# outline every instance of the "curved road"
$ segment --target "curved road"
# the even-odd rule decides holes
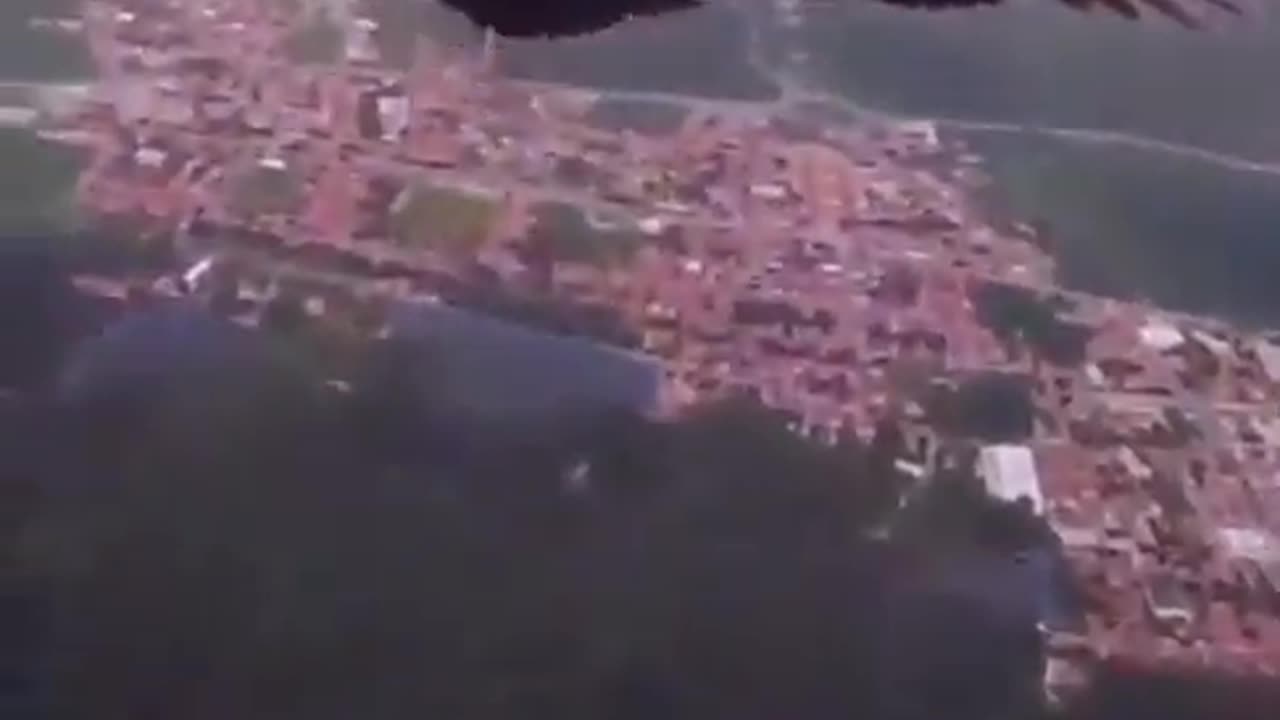
[[[1115,130],[1046,126],[958,118],[917,116],[892,113],[863,106],[845,98],[821,92],[783,86],[783,95],[777,99],[764,101],[707,98],[655,91],[638,91],[584,88],[580,86],[545,82],[521,82],[525,87],[615,100],[656,102],[680,106],[695,111],[706,111],[724,115],[755,115],[782,111],[804,102],[817,102],[829,104],[859,116],[887,122],[928,121],[940,127],[973,132],[1044,135],[1082,143],[1125,146],[1146,151],[1165,153],[1215,165],[1233,171],[1280,176],[1280,163],[1261,162],[1215,150]]]
[[[871,118],[890,121],[926,120],[943,127],[972,132],[1041,135],[1089,144],[1118,145],[1151,152],[1159,152],[1214,165],[1231,171],[1280,176],[1280,162],[1264,162],[1203,147],[1155,138],[1139,134],[1102,128],[1059,127],[966,118],[913,116],[888,112],[863,106],[845,97],[801,88],[798,81],[776,65],[768,63],[762,56],[762,40],[757,23],[748,11],[736,4],[749,28],[750,62],[756,69],[772,79],[782,88],[784,102],[790,94],[801,100],[815,100],[835,105],[849,112]]]
[[[843,97],[820,91],[806,89],[777,69],[772,69],[769,74],[782,91],[777,99],[763,101],[707,98],[657,91],[599,90],[558,83],[524,81],[519,84],[530,88],[610,99],[655,102],[681,106],[696,111],[712,112],[724,115],[755,115],[780,112],[805,102],[825,103],[862,117],[889,122],[921,120],[962,131],[1009,134],[1033,134],[1056,137],[1077,142],[1126,146],[1146,151],[1161,152],[1215,165],[1233,171],[1280,176],[1280,163],[1261,162],[1219,151],[1125,132],[1101,129],[1046,126],[958,118],[916,116],[892,113],[864,106]],[[0,90],[32,90],[48,101],[67,101],[87,95],[91,89],[89,85],[72,83],[0,82]],[[753,55],[752,64],[762,69],[768,66]]]
[[[678,105],[694,111],[713,112],[730,116],[775,113],[805,102],[817,102],[832,105],[855,115],[886,122],[929,121],[941,127],[971,132],[1042,135],[1081,143],[1123,146],[1150,152],[1159,152],[1213,165],[1227,170],[1280,177],[1280,162],[1265,162],[1202,147],[1127,132],[1097,128],[1058,127],[965,118],[916,116],[889,112],[865,106],[842,96],[804,87],[799,80],[765,58],[758,24],[749,12],[735,4],[742,14],[748,33],[748,62],[759,72],[773,81],[780,88],[780,96],[774,100],[761,101],[707,98],[663,92],[591,89],[571,85],[541,82],[522,82],[529,87],[620,100],[650,101]],[[0,89],[23,89],[36,91],[52,99],[84,96],[90,89],[89,85],[72,83],[0,82]],[[347,25],[352,21],[350,0],[316,0],[316,4],[333,12]]]
[[[587,88],[568,84],[527,81],[519,83],[526,87],[610,99],[661,102],[681,106],[693,111],[713,112],[730,116],[779,112],[803,102],[819,102],[833,105],[854,115],[885,122],[928,121],[940,127],[972,132],[1041,135],[1082,143],[1125,146],[1145,151],[1165,153],[1213,165],[1227,170],[1280,177],[1280,162],[1264,162],[1211,149],[1127,132],[1097,128],[1058,127],[964,118],[915,116],[867,107],[845,97],[810,88],[764,56],[764,42],[757,19],[740,3],[734,2],[729,4],[739,12],[747,32],[748,61],[757,72],[773,81],[780,90],[780,96],[774,100],[762,101],[707,98],[674,93]],[[352,4],[360,0],[312,0],[314,5],[328,8],[349,25],[353,17]]]
[[[1227,170],[1269,175],[1280,176],[1280,163],[1259,162],[1242,157],[1197,146],[1167,141],[1130,133],[1100,129],[1042,126],[945,118],[932,118],[933,122],[941,126],[976,132],[1037,134],[1094,144],[1122,145],[1146,151],[1161,152],[1215,165]]]

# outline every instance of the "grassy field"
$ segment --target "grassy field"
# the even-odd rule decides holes
[[[578,207],[561,203],[547,203],[535,208],[536,221],[530,239],[531,243],[555,261],[586,264],[604,267],[620,265],[630,260],[643,241],[638,233],[628,228],[611,229],[593,226]]]
[[[344,39],[341,28],[325,14],[316,14],[290,36],[285,42],[285,50],[290,59],[297,63],[308,64],[330,64],[342,59]]]
[[[80,150],[44,141],[26,129],[4,128],[0,130],[0,155],[5,159],[4,166],[8,175],[4,184],[6,190],[0,203],[0,232],[6,235],[42,234],[73,229],[78,226],[74,192],[76,180],[86,158]]]
[[[1280,65],[1280,24],[1261,16],[1202,32],[1191,32],[1154,16],[1138,24],[1096,13],[1073,12],[1054,3],[1029,2],[962,12],[918,13],[866,3],[814,5],[807,23],[798,29],[770,28],[771,43],[809,52],[808,74],[821,84],[868,106],[930,116],[947,116],[1032,124],[1113,129],[1265,159],[1280,159],[1280,93],[1259,90],[1273,85],[1274,69]]]
[[[683,107],[667,103],[625,100],[607,99],[594,103],[586,119],[593,125],[612,130],[629,130],[643,134],[657,136],[673,134],[679,129],[687,116],[687,112]]]
[[[993,212],[1035,222],[1046,229],[1059,261],[1060,280],[1066,285],[1105,294],[1140,298],[1184,310],[1217,314],[1243,322],[1280,327],[1280,287],[1274,280],[1280,257],[1275,229],[1280,226],[1280,178],[1237,173],[1169,156],[1116,148],[1077,145],[1026,136],[968,136],[969,143],[986,158],[995,182],[983,195]]]
[[[231,205],[236,211],[251,216],[289,212],[297,209],[302,201],[303,189],[298,178],[288,172],[259,166],[255,166],[234,177],[231,195]]]
[[[79,4],[73,0],[3,0],[0,4],[0,79],[18,81],[80,81],[92,77],[94,68],[87,46],[82,37],[54,30],[33,28],[28,24],[32,18],[72,17],[79,13]]]
[[[716,2],[702,7],[655,17],[638,18],[593,35],[552,40],[505,40],[499,44],[498,61],[505,74],[535,80],[560,82],[596,88],[665,92],[710,97],[744,99],[772,99],[779,91],[770,79],[758,73],[749,61],[748,29],[742,16],[724,3]]]
[[[370,16],[380,24],[374,36],[384,60],[391,65],[402,69],[411,66],[414,46],[420,36],[435,43],[446,46],[479,46],[482,35],[463,15],[432,0],[366,0]]]
[[[474,252],[483,241],[494,220],[497,208],[493,200],[483,196],[424,184],[408,189],[409,195],[392,214],[392,237],[403,246],[434,250],[453,255]]]

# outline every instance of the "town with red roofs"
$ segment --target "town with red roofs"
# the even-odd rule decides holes
[[[886,418],[900,423],[910,440],[896,467],[908,478],[929,478],[947,440],[931,420],[928,399],[995,376],[1025,388],[1033,408],[1024,437],[980,445],[972,462],[990,495],[1024,505],[1054,530],[1081,596],[1078,618],[1045,624],[1047,691],[1066,692],[1103,660],[1270,675],[1280,673],[1280,397],[1280,340],[1217,320],[1061,288],[1047,240],[1025,223],[995,221],[978,201],[984,161],[927,122],[832,121],[804,103],[767,113],[746,103],[697,104],[669,127],[646,131],[599,122],[600,92],[587,88],[506,77],[494,61],[491,35],[481,47],[461,48],[420,38],[407,71],[384,61],[359,3],[332,3],[338,56],[327,62],[301,62],[291,49],[319,9],[281,0],[88,0],[79,25],[92,50],[98,77],[75,109],[40,132],[83,149],[89,160],[75,188],[80,209],[96,217],[126,219],[145,233],[172,239],[181,266],[161,276],[78,276],[81,289],[123,304],[202,296],[235,321],[252,327],[285,282],[307,289],[306,312],[319,318],[349,303],[420,303],[557,308],[556,330],[615,347],[660,367],[661,389],[648,412],[665,417],[716,398],[746,395],[785,415],[793,431],[821,442],[870,437]]]

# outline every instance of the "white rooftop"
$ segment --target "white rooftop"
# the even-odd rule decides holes
[[[1007,502],[1029,501],[1036,515],[1044,512],[1044,501],[1032,452],[1029,447],[1022,445],[1000,444],[982,447],[978,461],[978,471],[984,482],[987,492],[994,497]]]
[[[1269,379],[1275,382],[1280,382],[1280,347],[1265,341],[1259,341],[1255,347],[1255,351],[1263,368]]]
[[[1280,545],[1272,534],[1266,531],[1255,528],[1243,527],[1223,527],[1218,530],[1219,538],[1226,552],[1233,556],[1261,562],[1274,561],[1280,558]]]
[[[140,165],[147,167],[156,168],[161,166],[165,161],[167,157],[167,153],[163,150],[152,147],[142,147],[137,150],[134,155],[135,161]]]
[[[1153,349],[1160,351],[1170,350],[1184,343],[1184,336],[1181,330],[1167,322],[1152,318],[1138,330],[1142,343]]]

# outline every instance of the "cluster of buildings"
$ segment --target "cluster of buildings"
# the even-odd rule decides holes
[[[1025,501],[1054,528],[1079,580],[1083,621],[1049,629],[1052,679],[1065,682],[1081,658],[1198,664],[1270,674],[1280,670],[1280,521],[1280,346],[1218,323],[1056,289],[1051,258],[1021,228],[995,229],[970,202],[973,158],[952,156],[927,122],[831,128],[782,116],[723,114],[694,105],[677,131],[658,138],[586,123],[590,93],[499,78],[485,64],[422,44],[409,72],[391,71],[376,56],[376,23],[354,16],[342,20],[346,47],[340,62],[319,66],[296,63],[283,51],[288,37],[309,21],[290,3],[249,0],[90,0],[84,23],[103,79],[74,122],[94,156],[79,185],[83,204],[99,213],[143,218],[147,227],[172,230],[183,248],[370,295],[423,296],[474,281],[612,313],[666,369],[669,409],[727,394],[748,394],[788,414],[795,430],[821,439],[868,434],[887,416],[928,437],[930,420],[918,399],[919,387],[997,371],[1027,379],[1036,411],[1034,432],[1024,444],[986,447],[977,470],[995,496]],[[1084,362],[1066,368],[1047,363],[984,324],[975,307],[975,290],[995,282],[1059,300],[1064,318],[1088,331]],[[550,204],[576,207],[593,227],[622,228],[636,245],[623,263],[558,257],[537,242],[539,209]],[[440,243],[453,195],[482,203],[464,246]],[[270,296],[260,281],[237,286],[241,301]],[[436,215],[423,222],[411,211],[429,191]]]
[[[1079,308],[1094,330],[1086,365],[1070,372],[1057,371],[1043,375],[1038,400],[1053,427],[1044,429],[1036,448],[1035,482],[1046,519],[1055,530],[1080,582],[1085,622],[1053,636],[1064,660],[1082,652],[1154,664],[1179,663],[1274,675],[1280,668],[1280,545],[1274,530],[1280,526],[1280,422],[1274,402],[1280,371],[1275,362],[1276,348],[1268,338],[1242,335],[1220,324],[1192,317],[1160,317],[1141,307],[1101,301]]]

